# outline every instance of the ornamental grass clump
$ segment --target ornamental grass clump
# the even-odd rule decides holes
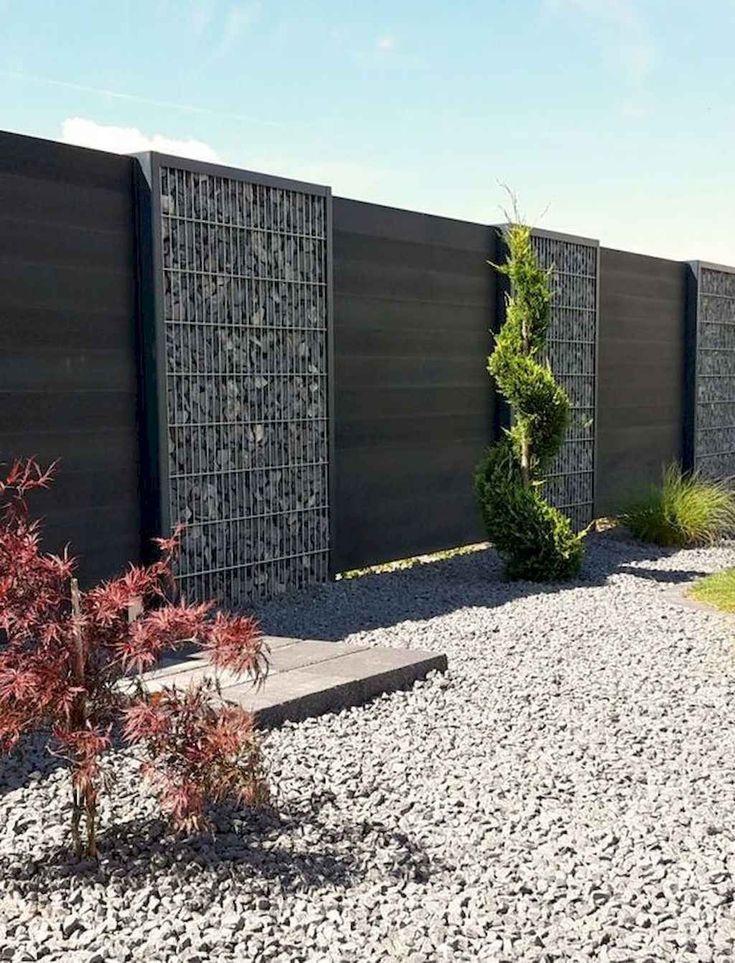
[[[509,279],[510,292],[506,299],[506,320],[495,340],[495,346],[487,367],[512,412],[512,426],[487,453],[475,472],[475,488],[488,537],[505,561],[507,577],[535,581],[556,581],[578,574],[583,554],[582,534],[575,533],[568,518],[543,498],[543,478],[562,443],[568,425],[570,404],[567,394],[556,381],[548,363],[543,360],[550,318],[551,272],[540,268],[533,247],[531,228],[521,223],[512,223],[504,233],[509,257],[504,265],[492,265]]]
[[[685,473],[675,463],[664,470],[662,483],[651,487],[631,500],[621,514],[620,520],[637,539],[664,547],[685,547],[711,544],[720,538],[735,534],[735,495],[726,481],[709,480],[697,472]]]
[[[149,758],[144,766],[175,829],[191,831],[205,826],[207,805],[222,800],[254,804],[266,796],[260,750],[250,714],[237,707],[223,707],[211,681],[182,691],[171,688],[148,692],[142,674],[156,665],[164,653],[194,643],[205,649],[214,668],[248,674],[259,681],[268,668],[259,626],[250,618],[215,611],[213,603],[190,604],[173,600],[172,562],[179,548],[179,534],[158,541],[160,560],[148,566],[131,565],[123,575],[82,592],[74,576],[75,562],[69,555],[46,554],[41,550],[39,524],[29,518],[27,494],[47,487],[53,475],[31,459],[16,462],[0,484],[0,669],[0,747],[7,752],[32,731],[48,732],[48,750],[66,760],[71,770],[71,835],[77,855],[97,856],[98,797],[103,786],[104,756],[118,730],[126,742],[140,745]]]

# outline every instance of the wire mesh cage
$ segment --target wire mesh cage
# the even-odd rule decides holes
[[[551,503],[569,516],[575,529],[580,530],[592,521],[594,513],[595,475],[597,336],[598,322],[598,278],[599,248],[597,243],[534,232],[533,243],[540,265],[546,269],[552,269],[553,296],[548,341],[547,358],[556,378],[568,393],[571,403],[570,423],[565,440],[547,477],[544,493]]]
[[[701,265],[698,274],[696,330],[696,388],[695,401],[694,466],[706,476],[722,479],[735,477],[735,271]]]
[[[168,472],[168,517],[187,526],[176,575],[183,595],[190,600],[214,597],[234,608],[328,579],[330,536],[329,515],[328,196],[194,170],[162,165],[159,170],[162,295]]]

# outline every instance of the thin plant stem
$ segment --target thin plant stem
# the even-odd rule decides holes
[[[79,797],[79,793],[76,787],[72,787],[72,806],[71,831],[75,856],[80,859],[82,855],[82,843],[80,830],[80,826],[82,811],[81,802]]]
[[[96,802],[96,796],[93,789],[86,794],[86,818],[87,840],[87,856],[93,859],[97,859],[96,830],[97,809]]]

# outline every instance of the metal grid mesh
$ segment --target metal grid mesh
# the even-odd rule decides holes
[[[697,329],[696,378],[697,385],[696,400],[695,467],[710,477],[725,478],[735,476],[735,273],[701,266],[699,276]]]
[[[565,441],[552,466],[544,492],[551,503],[568,515],[576,529],[582,529],[592,520],[594,509],[595,423],[597,319],[598,248],[593,245],[570,240],[534,235],[534,245],[541,267],[553,269],[552,283],[554,291],[549,332],[547,357],[557,380],[566,389],[571,401],[570,423]]]
[[[170,518],[188,526],[176,576],[187,600],[215,597],[234,609],[329,577],[327,264],[327,204],[326,197],[164,166],[160,173]]]

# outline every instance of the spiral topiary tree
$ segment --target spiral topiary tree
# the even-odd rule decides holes
[[[575,533],[568,518],[546,501],[542,495],[543,477],[561,445],[568,425],[570,404],[566,392],[556,381],[548,364],[543,361],[550,318],[552,272],[540,268],[534,251],[530,226],[512,222],[503,233],[509,256],[503,265],[491,265],[509,279],[510,292],[506,298],[506,319],[495,340],[495,347],[488,361],[488,370],[512,412],[512,427],[490,448],[476,470],[475,487],[488,537],[504,560],[508,578],[535,581],[558,581],[577,574],[581,566],[584,533]]]

